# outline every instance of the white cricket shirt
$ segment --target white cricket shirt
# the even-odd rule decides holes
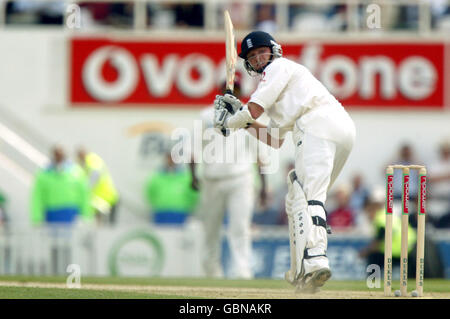
[[[253,102],[263,107],[270,120],[268,128],[279,128],[279,138],[283,138],[288,131],[292,131],[296,122],[300,129],[318,137],[333,140],[338,140],[347,135],[347,128],[355,127],[353,122],[341,104],[307,68],[300,64],[285,58],[277,58],[265,68],[256,91],[252,94],[249,102]]]

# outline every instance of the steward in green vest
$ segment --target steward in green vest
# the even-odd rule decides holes
[[[38,172],[32,187],[31,198],[31,221],[33,225],[41,225],[43,222],[61,224],[69,224],[74,222],[78,215],[82,217],[86,220],[92,220],[92,211],[89,204],[90,200],[88,186],[86,178],[81,173],[81,168],[77,165],[67,161],[64,152],[61,147],[56,146],[52,151],[52,163],[46,168]]]
[[[189,171],[178,166],[173,163],[170,153],[168,153],[166,167],[150,176],[145,187],[145,195],[153,213],[153,222],[159,224],[183,224],[188,216],[194,211],[198,201],[198,192],[191,188],[192,178]]]

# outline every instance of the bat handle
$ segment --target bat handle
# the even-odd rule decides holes
[[[227,103],[225,103],[225,107],[229,113],[233,114],[235,113],[231,104]],[[228,94],[233,95],[233,91],[229,90],[231,89],[226,89],[225,94]]]
[[[225,135],[225,137],[229,136],[229,132],[230,133],[228,129],[224,128],[222,128],[221,131],[224,137]]]

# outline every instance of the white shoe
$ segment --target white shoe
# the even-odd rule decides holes
[[[329,268],[323,268],[305,275],[297,284],[296,292],[310,293],[314,293],[318,292],[320,287],[324,285],[326,281],[330,279],[332,274]]]

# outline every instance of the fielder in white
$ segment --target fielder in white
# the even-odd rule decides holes
[[[240,57],[244,59],[244,65],[250,75],[260,75],[259,85],[247,104],[243,105],[239,100],[231,95],[217,96],[215,102],[215,126],[220,129],[225,128],[232,129],[247,128],[250,133],[270,146],[277,148],[281,146],[288,131],[292,131],[292,135],[295,146],[295,169],[289,172],[287,179],[288,191],[286,198],[286,211],[289,223],[291,254],[291,269],[285,273],[286,280],[297,287],[297,291],[316,292],[332,276],[327,256],[327,234],[330,230],[326,222],[326,213],[324,207],[328,191],[342,169],[352,149],[355,138],[355,127],[353,121],[340,103],[310,72],[306,67],[282,57],[282,48],[269,34],[261,31],[255,31],[247,35],[242,41]],[[270,119],[269,125],[265,126],[255,121],[265,112]],[[226,110],[225,103],[231,104],[236,113],[232,114]]]
[[[200,178],[198,180],[194,161],[191,165],[193,187],[200,190],[200,199],[199,212],[205,233],[204,242],[205,249],[202,262],[206,277],[220,278],[224,276],[221,260],[221,231],[226,211],[228,215],[227,235],[231,257],[231,262],[232,269],[230,277],[236,278],[249,279],[253,277],[251,266],[251,223],[253,214],[255,197],[255,179],[254,175],[256,162],[260,165],[259,154],[250,149],[246,140],[254,139],[243,130],[238,131],[226,138],[214,128],[214,107],[210,107],[201,112],[203,128],[203,152]],[[260,173],[262,185],[260,196],[260,201],[265,202],[266,186],[264,178]],[[235,95],[239,90],[239,83],[235,83]],[[226,90],[224,84],[222,92]]]

